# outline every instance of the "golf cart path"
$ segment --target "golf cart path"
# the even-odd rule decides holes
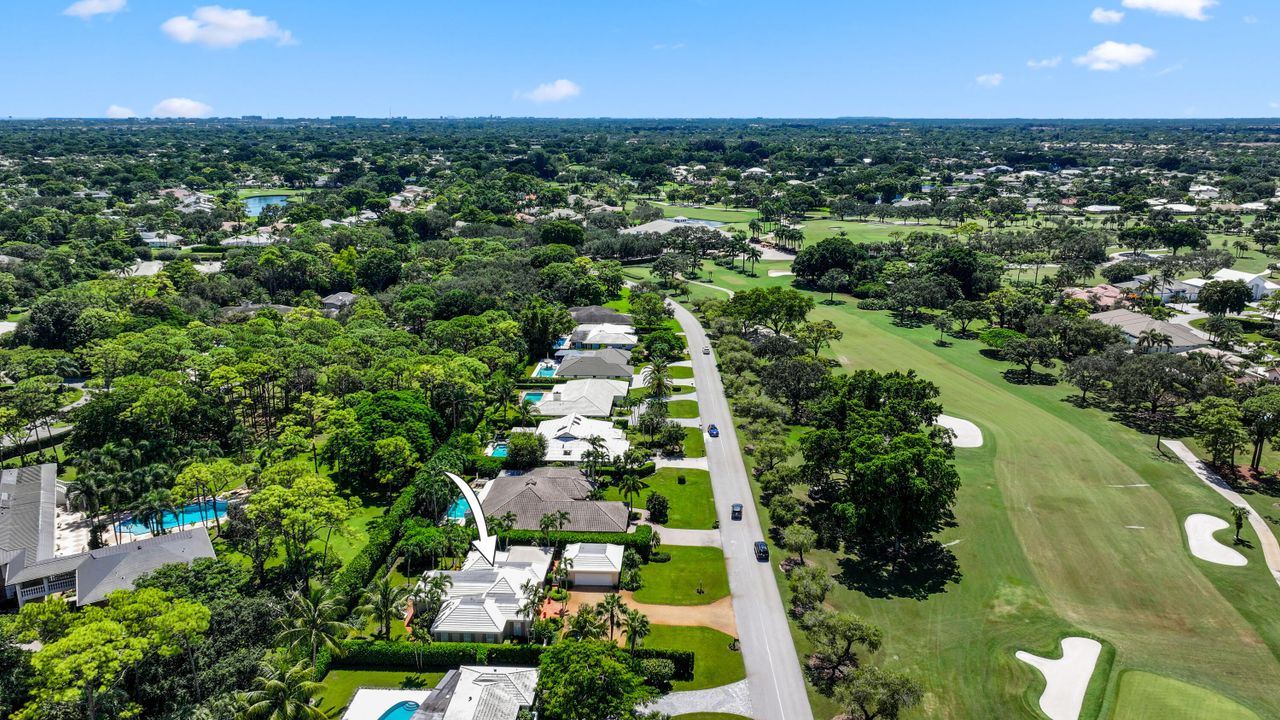
[[[1258,537],[1262,548],[1265,561],[1276,582],[1280,585],[1280,545],[1267,523],[1247,502],[1240,494],[1236,492],[1214,471],[1202,462],[1181,441],[1165,439],[1161,442],[1176,454],[1191,470],[1194,474],[1234,505],[1250,510],[1248,521]]]
[[[1231,527],[1228,522],[1212,515],[1204,514],[1192,514],[1186,518],[1184,525],[1189,549],[1193,556],[1206,561],[1222,565],[1238,567],[1248,564],[1247,558],[1236,550],[1217,541],[1213,536],[1214,532]]]
[[[1040,708],[1050,720],[1078,720],[1091,677],[1103,646],[1096,640],[1080,637],[1066,637],[1061,642],[1062,656],[1058,659],[1048,659],[1023,651],[1016,652],[1015,657],[1039,670],[1044,676],[1046,685],[1039,701]]]
[[[690,284],[699,286],[715,290],[726,293],[730,299],[734,297],[735,292],[726,288],[711,284],[698,281],[685,280]]]
[[[936,424],[952,431],[955,435],[952,445],[957,448],[975,448],[983,446],[983,434],[977,425],[970,421],[946,415],[939,415],[937,419]]]
[[[749,684],[745,679],[734,683],[703,690],[675,692],[670,693],[644,708],[647,711],[656,711],[673,716],[697,713],[726,713],[753,718]]]

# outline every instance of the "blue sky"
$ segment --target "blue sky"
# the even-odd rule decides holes
[[[1280,82],[1274,79],[1280,52],[1280,4],[1272,0],[916,0],[910,3],[858,0],[649,0],[642,2],[543,0],[537,2],[497,0],[225,0],[221,6],[176,0],[12,0],[0,6],[0,117],[102,117],[111,114],[316,117],[332,115],[634,117],[1280,117]]]

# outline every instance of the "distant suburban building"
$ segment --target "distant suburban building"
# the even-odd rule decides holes
[[[1197,278],[1186,280],[1186,284],[1201,288],[1211,282],[1218,281],[1241,281],[1250,287],[1255,301],[1268,296],[1277,290],[1280,290],[1280,286],[1267,280],[1267,273],[1249,273],[1228,269],[1220,269],[1210,278]]]
[[[1136,275],[1132,280],[1115,284],[1118,288],[1131,292],[1136,295],[1145,295],[1149,297],[1157,297],[1163,302],[1195,302],[1198,298],[1199,291],[1202,286],[1171,278],[1163,278],[1148,274]],[[1147,290],[1141,289],[1148,286]]]
[[[537,547],[513,546],[509,550],[496,552],[494,565],[490,566],[475,550],[468,555],[460,571],[428,571],[418,586],[425,587],[425,579],[438,575],[446,576],[453,582],[446,591],[443,606],[431,627],[431,635],[436,641],[497,643],[516,638],[527,638],[533,618],[520,612],[530,593],[525,588],[543,585],[552,561],[552,551]]]
[[[175,248],[179,246],[183,240],[181,236],[171,233],[149,232],[140,232],[139,236],[143,243],[152,248]]]
[[[336,292],[321,299],[323,310],[328,314],[335,316],[355,303],[359,296],[349,292]]]
[[[579,325],[588,324],[609,324],[630,326],[634,324],[631,315],[621,313],[613,309],[597,305],[592,306],[570,307],[569,311],[574,321]]]
[[[627,506],[623,502],[590,499],[594,488],[576,467],[542,467],[517,475],[502,475],[492,480],[485,488],[481,499],[487,514],[500,518],[509,512],[515,515],[515,527],[521,529],[539,529],[539,522],[543,516],[563,511],[568,512],[569,518],[563,530],[579,532],[626,532],[629,526]]]
[[[56,480],[57,464],[49,464],[0,471],[0,577],[3,581],[3,597],[17,600],[19,605],[60,593],[82,606],[102,601],[114,590],[131,589],[137,578],[166,564],[177,562],[189,563],[200,557],[215,557],[207,531],[203,528],[167,534],[89,551],[58,547],[57,505],[63,501],[63,491]]]
[[[1096,205],[1090,205],[1083,208],[1084,212],[1091,214],[1107,214],[1118,213],[1123,209],[1119,206],[1113,205]]]
[[[598,437],[603,443],[603,450],[611,457],[624,454],[630,447],[625,432],[607,420],[592,419],[581,415],[572,415],[542,421],[535,430],[546,439],[547,449],[544,459],[548,462],[576,463],[581,461],[583,456],[591,447],[591,441]]]
[[[1129,310],[1117,309],[1091,315],[1090,317],[1120,329],[1131,344],[1136,343],[1145,331],[1155,331],[1165,334],[1171,339],[1172,345],[1167,348],[1161,347],[1151,348],[1157,352],[1179,353],[1210,345],[1209,341],[1192,332],[1188,327],[1162,321]]]

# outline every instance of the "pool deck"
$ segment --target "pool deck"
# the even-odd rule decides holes
[[[376,688],[360,688],[353,697],[341,720],[378,720],[385,712],[398,703],[404,701],[412,701],[422,704],[430,694],[431,690],[396,689]]]

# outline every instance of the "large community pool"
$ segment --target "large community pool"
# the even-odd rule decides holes
[[[410,720],[419,708],[419,703],[414,701],[401,701],[390,708],[379,717],[379,720]]]
[[[174,529],[219,518],[226,515],[228,503],[222,500],[191,504],[183,507],[174,512],[166,512],[161,520],[161,524],[164,529]],[[119,524],[120,531],[124,533],[138,535],[152,532],[153,528],[140,518],[132,518]]]
[[[259,216],[266,207],[274,205],[277,206],[284,206],[288,201],[288,196],[284,195],[264,195],[245,198],[246,213],[248,217],[255,218]]]

